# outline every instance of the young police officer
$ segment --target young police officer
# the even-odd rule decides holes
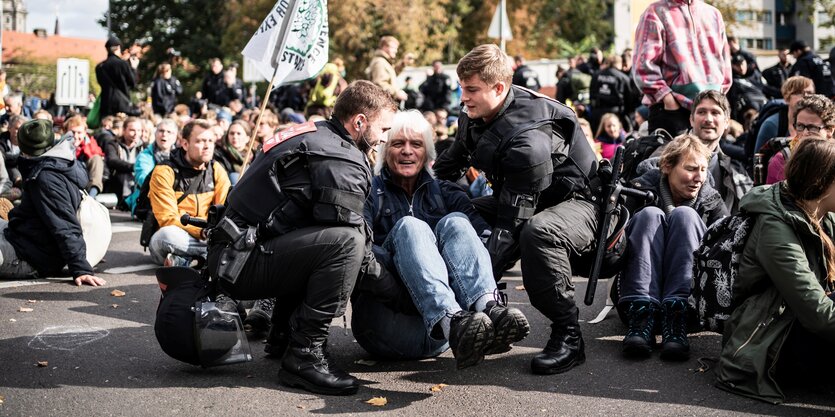
[[[325,347],[331,320],[343,314],[350,294],[363,265],[376,262],[364,261],[368,236],[363,215],[363,206],[370,187],[371,173],[366,156],[389,128],[396,107],[389,94],[369,81],[356,81],[339,95],[330,121],[298,125],[283,131],[264,142],[263,149],[229,196],[224,217],[212,234],[209,252],[210,271],[230,296],[242,299],[277,298],[267,350],[272,355],[283,355],[279,377],[282,383],[303,388],[316,393],[339,395],[356,393],[358,380],[328,363]]]
[[[596,176],[596,159],[571,110],[560,103],[511,84],[512,72],[505,55],[496,45],[481,45],[472,50],[458,63],[457,70],[463,92],[461,99],[464,111],[459,119],[458,138],[433,166],[439,179],[457,180],[470,165],[484,171],[493,186],[494,195],[474,200],[474,204],[493,227],[488,243],[496,279],[510,262],[515,262],[521,249],[523,281],[533,306],[553,322],[551,337],[544,350],[534,358],[531,364],[534,373],[551,374],[564,372],[585,361],[584,346],[578,322],[578,310],[574,301],[570,255],[590,252],[594,247],[597,206],[591,202],[589,179]]]

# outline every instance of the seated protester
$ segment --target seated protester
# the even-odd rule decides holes
[[[476,211],[465,192],[453,183],[434,179],[428,164],[435,156],[432,127],[416,109],[395,114],[387,142],[382,144],[371,191],[365,204],[364,217],[373,228],[375,257],[385,272],[379,280],[361,280],[354,294],[352,324],[357,342],[372,355],[392,359],[419,359],[437,356],[451,346],[459,369],[481,363],[485,353],[502,353],[510,350],[510,344],[521,340],[530,332],[527,320],[519,309],[505,307],[498,296],[488,252],[479,237],[491,229]]]
[[[124,119],[113,115],[104,117],[101,121],[101,126],[98,132],[94,134],[94,137],[101,148],[104,149],[107,142],[114,140],[122,135],[124,123]]]
[[[33,120],[23,124],[18,131],[18,142],[20,149],[19,167],[24,179],[22,200],[20,205],[11,210],[8,223],[0,219],[0,251],[3,259],[0,268],[0,278],[26,278],[36,273],[41,276],[58,275],[66,265],[77,286],[84,284],[95,286],[104,285],[106,281],[94,276],[93,269],[86,259],[86,246],[76,213],[81,201],[80,189],[88,184],[87,175],[80,163],[76,162],[71,140],[62,140],[55,144],[52,123],[44,120]]]
[[[794,130],[796,133],[784,150],[776,153],[769,159],[766,180],[766,184],[773,184],[785,179],[784,171],[787,159],[797,144],[807,138],[819,135],[826,139],[832,139],[835,131],[835,104],[829,99],[821,95],[808,95],[796,104],[792,116]]]
[[[759,111],[763,105],[767,102],[767,98],[764,92],[765,86],[762,80],[761,73],[755,69],[749,70],[745,57],[740,54],[734,54],[731,60],[732,64],[733,82],[727,95],[730,102],[734,104],[731,110],[731,118],[737,121],[742,121],[742,117],[745,112],[751,109]]]
[[[65,133],[73,135],[73,141],[76,159],[80,162],[85,169],[89,178],[88,183],[84,188],[91,196],[95,197],[98,193],[104,189],[103,183],[104,161],[104,153],[95,140],[88,135],[86,120],[81,115],[76,115],[69,118],[64,122],[63,129]]]
[[[794,132],[793,128],[794,124],[792,118],[795,112],[795,107],[800,100],[806,96],[815,93],[815,86],[811,79],[801,76],[795,76],[787,79],[781,88],[781,93],[788,107],[770,116],[764,120],[757,134],[754,150],[755,154],[767,142],[771,139],[777,137],[787,137],[794,136]]]
[[[114,140],[107,141],[104,145],[107,166],[111,172],[105,187],[107,192],[116,194],[119,200],[118,207],[123,210],[128,210],[128,206],[125,200],[133,191],[134,183],[134,166],[137,155],[143,150],[143,144],[141,136],[144,128],[142,120],[135,117],[130,117],[124,123],[124,130],[122,135]]]
[[[241,120],[237,120],[232,122],[223,139],[215,148],[215,152],[214,159],[222,165],[229,175],[231,183],[233,186],[237,183],[247,150],[248,144],[251,138],[251,130],[248,122]],[[256,150],[253,148],[252,152],[253,156]]]
[[[835,288],[835,215],[835,141],[809,138],[798,143],[786,167],[786,180],[772,186],[757,187],[742,199],[742,210],[755,218],[740,258],[740,265],[733,286],[731,306],[735,308],[724,325],[722,348],[716,372],[719,387],[735,393],[778,404],[784,400],[783,388],[791,385],[829,383],[835,368],[831,359],[835,346],[835,304],[832,293]]]
[[[156,127],[154,135],[154,142],[141,151],[137,157],[134,166],[134,187],[133,191],[125,200],[132,213],[134,212],[141,189],[146,180],[153,170],[155,166],[168,159],[178,137],[179,132],[179,128],[175,121],[171,119],[163,119]]]
[[[181,225],[180,218],[185,212],[194,217],[206,218],[210,206],[224,203],[230,187],[229,180],[225,170],[217,163],[212,160],[216,138],[209,121],[198,119],[188,123],[183,129],[180,146],[172,151],[169,159],[161,161],[151,174],[149,194],[148,195],[153,213],[160,227],[152,236],[149,245],[149,249],[152,260],[159,265],[172,266],[187,266],[194,257],[206,257],[207,249],[205,231],[194,226]]]
[[[628,254],[619,281],[618,308],[626,318],[629,329],[623,341],[623,354],[632,357],[649,357],[655,342],[655,320],[661,319],[663,336],[661,358],[671,360],[686,360],[689,356],[689,345],[686,329],[687,302],[692,284],[692,253],[698,246],[708,226],[729,214],[718,192],[712,188],[707,180],[708,159],[713,153],[694,135],[686,134],[678,137],[665,147],[660,160],[660,168],[649,168],[651,164],[643,163],[638,168],[643,174],[632,182],[631,187],[652,191],[657,197],[654,204],[640,209],[629,222],[626,229]]]
[[[740,199],[752,188],[753,182],[742,163],[725,154],[719,146],[720,140],[724,136],[730,121],[730,105],[725,95],[715,90],[707,90],[697,94],[693,102],[693,107],[690,118],[692,132],[712,153],[708,166],[708,180],[713,188],[720,194],[729,213],[737,213]]]
[[[22,124],[29,120],[27,117],[20,115],[10,116],[7,132],[0,133],[0,150],[2,151],[7,171],[12,182],[15,186],[19,186],[21,181],[21,175],[17,167],[17,163],[20,152],[17,140],[17,134],[18,130]]]
[[[625,136],[622,125],[617,115],[613,113],[606,113],[601,118],[598,130],[594,148],[599,147],[601,151],[602,158],[607,159],[611,159],[614,155],[616,149],[623,144],[625,140]]]

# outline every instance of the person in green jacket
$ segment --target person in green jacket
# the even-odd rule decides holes
[[[835,281],[835,247],[832,240],[835,229],[835,141],[819,139],[800,141],[786,167],[786,180],[770,186],[757,187],[741,199],[741,210],[756,218],[745,245],[737,276],[733,285],[733,304],[735,308],[725,326],[722,349],[716,373],[719,387],[732,392],[772,403],[780,403],[786,398],[781,387],[797,382],[814,382],[814,377],[831,378],[834,367],[831,358],[835,348],[835,303],[831,294]]]

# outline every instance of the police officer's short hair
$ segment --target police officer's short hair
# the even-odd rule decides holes
[[[348,122],[354,115],[363,114],[370,120],[375,119],[380,111],[386,109],[393,112],[398,109],[390,94],[372,82],[364,80],[353,81],[344,91],[339,94],[335,103],[332,115],[333,117],[343,123]]]
[[[434,128],[418,110],[413,109],[396,113],[393,119],[391,128],[386,135],[387,141],[380,143],[378,156],[375,168],[375,175],[379,175],[383,167],[387,166],[385,157],[391,139],[406,131],[417,133],[423,138],[425,153],[424,167],[431,173],[430,162],[436,159],[436,153],[434,143]]]
[[[696,95],[693,101],[693,107],[692,105],[691,115],[695,115],[696,109],[701,102],[705,100],[710,100],[719,105],[724,114],[725,118],[730,118],[730,105],[726,96],[717,90],[705,90]]]
[[[501,81],[505,81],[509,86],[512,81],[513,71],[507,55],[499,49],[499,47],[493,44],[485,44],[476,47],[464,56],[458,63],[456,71],[458,75],[459,79],[468,79],[476,75],[487,84],[492,86]]]
[[[192,133],[195,127],[199,127],[205,130],[211,130],[213,125],[207,120],[201,119],[196,119],[189,122],[183,127],[182,132],[182,138],[188,142]]]

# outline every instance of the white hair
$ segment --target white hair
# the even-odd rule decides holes
[[[436,157],[434,142],[434,130],[430,123],[426,120],[420,111],[413,109],[396,113],[393,119],[391,128],[386,135],[387,141],[378,145],[378,155],[374,171],[376,175],[380,175],[382,170],[386,165],[386,160],[385,156],[388,148],[388,144],[392,138],[405,131],[415,132],[423,138],[425,151],[424,169],[434,176],[434,174],[430,166],[430,162],[434,161]]]

